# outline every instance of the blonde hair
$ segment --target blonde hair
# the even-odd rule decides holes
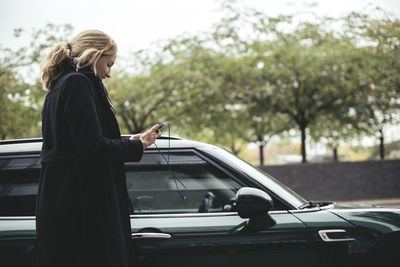
[[[41,77],[44,89],[50,90],[54,83],[60,76],[74,68],[78,70],[82,68],[90,66],[97,76],[95,67],[97,62],[101,56],[109,56],[117,53],[117,46],[113,39],[103,32],[98,30],[87,30],[80,33],[70,42],[62,42],[55,45],[50,52],[41,63]]]

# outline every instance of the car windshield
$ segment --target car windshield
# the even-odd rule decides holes
[[[268,174],[235,156],[229,152],[221,148],[212,146],[213,147],[202,147],[198,149],[203,151],[224,162],[237,171],[240,172],[262,184],[271,191],[294,207],[298,208],[299,207],[309,202],[289,188]]]

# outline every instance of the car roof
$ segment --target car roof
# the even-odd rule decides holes
[[[37,154],[41,152],[42,146],[42,138],[29,138],[25,139],[0,140],[0,155],[11,154]],[[147,148],[148,150],[167,149],[170,147],[175,149],[178,148],[198,148],[206,146],[212,147],[214,146],[204,143],[185,139],[178,137],[174,137],[162,136],[156,140],[156,144],[151,145]],[[130,135],[122,135],[123,139],[128,139]]]

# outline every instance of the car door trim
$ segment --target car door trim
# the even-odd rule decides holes
[[[333,204],[330,204],[320,207],[304,208],[306,209],[289,210],[290,213],[302,213],[315,212],[317,211],[331,209],[335,207],[335,203],[331,203]]]
[[[0,220],[34,220],[37,218],[34,216],[0,216]]]
[[[343,229],[330,229],[326,230],[319,230],[318,233],[322,240],[326,242],[338,242],[349,241],[353,241],[356,239],[354,238],[331,238],[327,235],[330,233],[347,233],[347,231]]]
[[[235,212],[226,212],[222,213],[180,213],[160,214],[144,214],[130,215],[131,220],[132,219],[137,218],[155,218],[174,217],[201,217],[220,216],[230,216],[237,215],[237,213]]]
[[[131,236],[132,239],[167,239],[171,238],[171,236],[170,234],[162,233],[132,233]]]
[[[132,219],[139,218],[161,218],[182,217],[212,217],[233,216],[239,216],[237,212],[220,212],[218,213],[178,213],[172,214],[174,213],[168,214],[144,214],[130,215],[131,220]],[[290,212],[286,211],[271,211],[267,213],[270,214],[287,214]]]
[[[223,213],[191,213],[169,214],[146,214],[130,215],[130,219],[141,218],[161,218],[182,217],[212,217],[233,216],[238,216],[237,212],[225,212]],[[0,220],[34,220],[37,218],[34,216],[0,216]],[[267,213],[271,214],[269,215],[280,214],[286,214],[290,212],[286,211],[271,211]]]

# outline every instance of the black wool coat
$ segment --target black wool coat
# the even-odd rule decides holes
[[[143,146],[140,140],[122,140],[116,119],[106,91],[100,80],[89,68],[78,72],[74,71],[61,76],[46,96],[42,112],[42,124],[43,144],[41,157],[42,163],[36,211],[36,227],[37,231],[36,252],[36,265],[42,267],[110,266],[132,266],[132,256],[131,231],[129,215],[129,203],[124,166],[124,161],[139,161],[143,153]]]

